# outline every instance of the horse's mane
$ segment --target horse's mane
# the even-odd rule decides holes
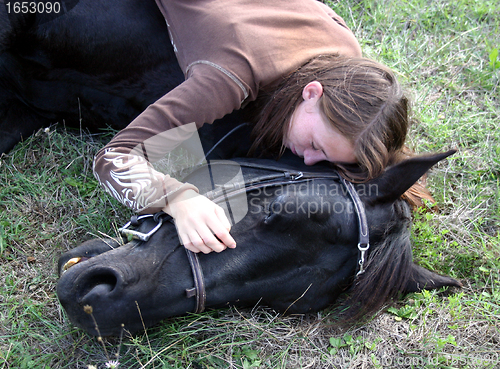
[[[401,200],[394,203],[394,218],[387,226],[385,230],[385,236],[381,242],[370,247],[374,250],[369,254],[364,273],[355,279],[346,301],[342,304],[349,307],[344,312],[348,323],[372,317],[388,302],[398,297],[410,278],[412,270],[412,254],[409,228],[411,221],[410,209],[407,203]]]
[[[424,175],[420,180],[410,187],[401,197],[404,200],[415,210],[426,206],[425,201],[429,202],[432,210],[437,211],[437,207],[436,202],[432,196],[432,195],[426,186],[426,178]]]

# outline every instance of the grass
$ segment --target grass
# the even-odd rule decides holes
[[[344,330],[336,324],[335,315],[329,310],[306,316],[282,316],[265,308],[240,310],[231,308],[167,320],[143,334],[122,340],[106,338],[102,343],[70,325],[55,296],[57,258],[63,252],[100,233],[115,234],[115,230],[131,215],[99,188],[91,173],[92,155],[110,138],[109,133],[97,136],[53,128],[40,131],[0,159],[0,353],[0,368],[87,368],[89,364],[101,368],[118,353],[121,368],[395,368],[500,368],[499,333],[500,309],[500,122],[500,60],[498,56],[500,28],[500,5],[497,0],[459,0],[451,2],[414,0],[398,1],[349,0],[329,3],[347,22],[359,39],[365,54],[392,67],[412,95],[414,116],[421,122],[413,127],[408,143],[416,152],[426,153],[458,148],[458,153],[435,167],[429,175],[428,183],[438,203],[439,213],[417,211],[413,231],[414,257],[421,265],[460,279],[465,286],[461,290],[425,292],[409,296],[366,324]]]

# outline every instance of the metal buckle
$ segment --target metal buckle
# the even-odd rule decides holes
[[[360,243],[358,243],[358,249],[360,252],[360,258],[358,263],[359,265],[359,270],[356,276],[358,276],[364,273],[365,272],[364,265],[365,259],[365,255],[366,251],[368,251],[370,247],[370,244],[368,243],[363,247],[364,246]]]
[[[163,222],[163,217],[159,216],[156,216],[156,214],[144,214],[146,215],[135,216],[121,228],[118,229],[121,234],[125,236],[131,235],[134,239],[138,239],[142,241],[148,241],[153,234],[162,226]],[[158,222],[156,226],[147,233],[144,233],[130,229],[128,227],[134,226],[138,226],[142,220],[146,218],[150,218],[151,217]]]

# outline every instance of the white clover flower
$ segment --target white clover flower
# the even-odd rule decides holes
[[[117,361],[110,361],[105,364],[106,368],[115,369],[119,366],[119,362]]]

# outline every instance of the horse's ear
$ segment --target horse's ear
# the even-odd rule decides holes
[[[451,150],[444,153],[426,156],[422,156],[414,157],[396,164],[390,167],[380,176],[369,182],[370,189],[376,188],[376,192],[370,191],[373,195],[368,200],[371,204],[392,202],[398,199],[404,193],[422,176],[434,165],[438,162],[455,153],[457,150]]]
[[[411,272],[408,280],[406,284],[403,289],[405,293],[415,292],[419,292],[425,289],[427,290],[436,289],[447,286],[462,287],[462,283],[450,277],[440,275],[436,273],[419,266],[415,264],[412,264]]]

